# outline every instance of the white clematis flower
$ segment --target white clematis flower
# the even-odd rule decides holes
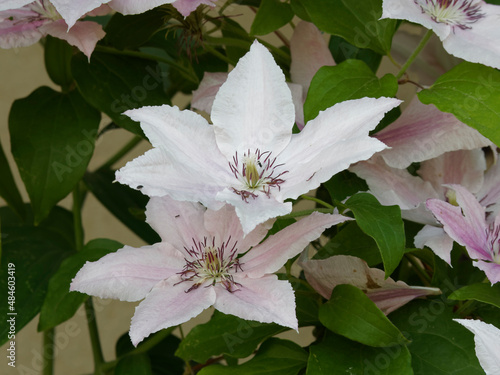
[[[355,162],[366,159],[386,147],[382,142],[368,136],[368,132],[376,126],[386,113],[401,102],[392,98],[366,98],[340,103],[322,112],[298,134],[292,134],[295,112],[291,94],[282,72],[267,49],[255,41],[248,53],[241,59],[217,93],[211,112],[212,126],[199,114],[166,105],[129,110],[124,113],[139,122],[154,148],[142,156],[130,162],[116,173],[116,179],[151,196],[170,196],[178,200],[198,202],[215,211],[226,203],[233,204],[246,234],[265,220],[290,213],[293,205],[285,199],[294,199],[309,191]]]
[[[326,228],[351,219],[340,215],[315,213],[289,226],[264,240],[273,221],[258,226],[245,237],[233,207],[227,205],[217,211],[208,210],[197,203],[175,201],[169,197],[151,198],[146,209],[147,222],[160,234],[162,242],[140,248],[125,247],[94,262],[87,262],[73,279],[70,289],[105,298],[115,298],[124,301],[136,301],[144,299],[137,307],[131,323],[130,332],[132,343],[136,345],[151,333],[186,322],[211,306],[226,314],[231,314],[245,319],[268,323],[273,322],[297,330],[298,324],[295,312],[295,299],[293,289],[288,281],[280,280],[273,274],[280,269],[288,259],[300,253],[309,242],[317,239]]]
[[[481,0],[384,0],[382,18],[403,19],[420,24],[429,29],[433,30],[441,40],[446,51],[455,56],[471,62],[479,63],[496,68],[500,68],[500,6],[491,5]]]

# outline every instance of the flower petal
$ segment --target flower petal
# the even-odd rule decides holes
[[[204,4],[213,7],[215,6],[215,1],[217,0],[178,0],[174,1],[173,6],[185,17],[189,16],[189,14],[195,10],[199,5]]]
[[[480,189],[483,183],[484,173],[486,169],[486,162],[484,152],[479,148],[474,150],[461,150],[444,153],[438,157],[422,162],[420,167],[417,173],[422,179],[431,183],[436,191],[443,191],[442,185],[447,184],[458,184],[464,187],[470,192],[475,193]]]
[[[339,103],[322,112],[313,120],[309,122],[299,134],[294,134],[290,143],[287,147],[279,156],[279,162],[284,164],[282,169],[289,172],[283,177],[286,181],[280,186],[284,197],[295,199],[300,195],[314,189],[337,173],[349,167],[350,164],[367,159],[372,156],[375,152],[380,151],[386,147],[382,142],[368,136],[368,132],[374,128],[383,117],[386,112],[400,104],[400,100],[388,98],[363,98]]]
[[[490,216],[495,217],[500,214],[500,164],[498,161],[488,169],[484,177],[483,185],[480,190],[477,194],[480,204],[484,207],[486,207],[488,212],[491,212]]]
[[[476,355],[486,375],[495,375],[500,374],[500,353],[498,349],[498,346],[500,342],[500,331],[496,326],[478,320],[458,319],[452,319],[462,325],[472,332],[474,335],[475,347]]]
[[[175,248],[180,250],[187,246],[192,246],[194,239],[202,238],[208,235],[204,227],[203,216],[206,210],[201,204],[175,200],[168,196],[161,197],[151,197],[146,207],[146,222],[159,234],[163,241],[167,242]]]
[[[414,239],[414,244],[417,248],[421,248],[421,249],[425,246],[429,247],[433,252],[451,266],[451,252],[453,245],[453,239],[445,232],[443,228],[430,225],[425,225],[417,234]]]
[[[291,94],[285,80],[285,76],[274,60],[270,52],[258,42],[254,42],[247,54],[240,59],[236,67],[230,72],[227,80],[219,90],[214,102],[211,116],[214,126],[218,147],[228,160],[231,160],[237,151],[242,153],[251,150],[271,151],[276,154],[283,150],[290,141],[295,115]]]
[[[217,294],[217,298],[214,307],[218,310],[226,314],[231,314],[247,320],[252,320],[264,323],[275,323],[298,330],[298,323],[295,312],[295,298],[293,290],[289,282],[278,280],[276,275],[268,275],[257,279],[249,278],[235,278],[235,281],[241,284],[240,288],[233,292],[229,292],[223,286],[218,285],[214,288]]]
[[[217,210],[222,207],[223,203],[215,200],[215,196],[223,187],[221,184],[224,180],[231,177],[231,175],[220,176],[220,180],[216,179],[217,175],[208,173],[200,168],[195,162],[188,165],[177,163],[161,149],[153,149],[148,151],[143,155],[129,162],[122,168],[116,172],[116,180],[122,184],[126,184],[133,188],[141,190],[145,194],[152,196],[161,196],[168,195],[177,200],[198,201],[202,203],[208,208]]]
[[[476,267],[482,270],[486,275],[491,284],[496,284],[494,283],[500,282],[500,264],[494,263],[495,262],[474,261],[473,264]]]
[[[206,288],[202,286],[185,293],[186,285],[182,283],[179,284],[180,276],[174,276],[157,284],[141,303],[137,306],[131,322],[130,333],[131,341],[135,346],[150,334],[166,328],[181,324],[198,315],[205,309],[213,305],[216,297],[213,286]]]
[[[68,29],[72,27],[75,23],[87,13],[99,7],[103,4],[107,3],[111,0],[50,0],[56,9],[68,25]]]
[[[95,22],[87,21],[78,21],[68,31],[68,26],[64,20],[58,20],[58,21],[45,24],[40,29],[42,32],[67,41],[71,45],[76,47],[86,55],[89,59],[98,41],[104,37],[105,33],[101,25]]]
[[[291,63],[290,70],[291,78],[293,82],[301,85],[303,89],[303,96],[306,97],[312,78],[321,66],[334,66],[335,62],[324,38],[319,29],[312,23],[301,21],[296,26],[290,42]]]
[[[481,3],[481,12],[486,16],[472,24],[471,27],[466,29],[456,28],[445,39],[441,38],[443,42],[443,46],[450,54],[468,61],[479,63],[495,68],[500,69],[500,47],[498,37],[500,30],[499,20],[500,18],[500,6],[488,4],[483,1]]]
[[[270,219],[290,213],[292,209],[292,205],[289,201],[285,203],[276,199],[271,194],[269,197],[262,193],[258,194],[256,198],[248,198],[248,201],[244,201],[241,197],[231,190],[225,189],[218,193],[216,199],[222,202],[225,202],[234,206],[238,217],[241,223],[244,233],[248,234],[258,225],[265,222]]]
[[[165,4],[169,4],[174,2],[176,0],[115,0],[109,1],[102,1],[105,2],[109,2],[109,6],[115,10],[125,15],[136,14],[143,13],[156,7]]]
[[[253,248],[246,254],[242,258],[244,272],[250,277],[259,277],[268,273],[273,273],[280,269],[285,263],[289,259],[300,253],[310,242],[320,237],[325,229],[342,222],[353,219],[337,214],[323,214],[315,212],[314,213],[292,224],[266,239],[263,243]]]
[[[9,10],[0,12],[0,48],[6,49],[29,46],[39,41],[45,34],[40,31],[40,26],[51,21],[45,20],[31,21],[29,17],[36,17],[38,14],[27,9],[23,8],[21,9]]]
[[[200,110],[204,111],[210,115],[212,109],[213,103],[218,92],[223,83],[227,80],[228,75],[227,73],[217,72],[218,73],[205,72],[203,78],[198,87],[192,94],[191,107]]]
[[[457,201],[460,207],[454,206],[446,202],[435,199],[431,199],[427,201],[426,205],[443,225],[445,232],[458,243],[466,247],[471,257],[475,259],[489,259],[491,257],[486,250],[486,232],[485,213],[484,208],[480,206],[474,196],[461,186],[457,185],[449,185],[456,193]]]
[[[0,11],[9,10],[20,8],[34,1],[32,0],[4,0],[0,2]]]
[[[379,290],[372,290],[367,293],[367,295],[377,306],[381,310],[387,315],[388,314],[416,298],[431,295],[438,295],[442,293],[438,288],[426,287],[409,286],[401,286]]]
[[[461,122],[452,114],[439,111],[434,105],[424,105],[415,96],[408,106],[397,120],[376,134],[375,137],[391,148],[379,153],[390,167],[405,168],[414,162],[418,162],[433,158],[449,151],[464,149],[470,150],[490,145],[490,141],[474,129]]]
[[[136,301],[144,298],[147,294],[158,282],[175,274],[181,270],[185,263],[183,255],[167,243],[161,243],[150,246],[146,246],[138,249],[126,246],[115,253],[111,253],[94,262],[87,262],[76,275],[71,284],[70,290],[77,291],[103,298],[112,298],[124,301]]]

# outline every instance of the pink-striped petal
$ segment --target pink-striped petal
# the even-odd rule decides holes
[[[234,280],[241,284],[238,290],[231,292],[227,291],[224,287],[218,285],[214,288],[218,297],[213,305],[216,309],[226,314],[231,314],[247,320],[252,320],[264,323],[275,323],[298,330],[298,323],[295,312],[295,298],[293,290],[289,282],[278,280],[276,275],[268,275],[263,277],[255,279],[247,277],[239,278],[239,277]]]
[[[189,16],[189,14],[195,10],[198,6],[202,4],[214,7],[215,5],[216,0],[177,0],[173,2],[173,6],[185,17]]]
[[[176,274],[185,264],[183,255],[167,243],[160,243],[150,246],[143,247],[138,249],[126,246],[114,253],[109,254],[94,262],[87,262],[80,270],[72,281],[70,290],[77,291],[103,298],[112,298],[124,301],[136,301],[144,298],[155,285],[162,280]]]
[[[204,111],[210,115],[212,108],[216,95],[223,83],[227,80],[228,74],[226,73],[216,72],[218,73],[205,72],[203,78],[198,87],[192,94],[191,106],[196,109]]]
[[[160,330],[181,324],[198,315],[204,310],[212,305],[215,301],[216,296],[214,288],[201,286],[186,293],[186,285],[180,281],[180,276],[174,276],[157,284],[141,303],[137,306],[132,320],[129,334],[134,347],[145,338],[151,334]]]
[[[472,263],[476,267],[482,270],[486,275],[489,281],[493,284],[500,282],[500,264],[492,262],[493,261],[488,262],[482,261],[476,261]]]

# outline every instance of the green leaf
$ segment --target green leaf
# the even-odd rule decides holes
[[[325,327],[336,333],[363,344],[375,347],[381,347],[405,344],[407,340],[399,330],[394,326],[380,309],[359,289],[351,285],[344,284],[336,286],[332,292],[330,300],[320,307],[319,318]]]
[[[294,289],[296,308],[296,313],[299,324],[299,327],[314,325],[319,325],[319,317],[318,319],[319,308],[322,302],[322,298],[319,294],[312,290],[310,286],[303,280],[290,276],[286,277],[285,275],[279,279],[288,280]]]
[[[337,235],[336,235],[331,239],[315,254],[314,259],[325,259],[335,255],[348,255],[358,257],[366,261],[370,267],[372,267],[382,262],[382,261],[378,247],[375,241],[361,230],[356,222],[349,222],[344,225]]]
[[[311,346],[310,351],[306,375],[326,375],[339,374],[362,375],[368,374],[387,375],[413,375],[413,371],[411,367],[411,356],[406,346],[402,345],[378,348],[363,345],[345,338],[339,335],[327,333],[321,343]]]
[[[137,108],[148,105],[160,105],[169,103],[169,99],[163,91],[164,79],[162,72],[157,63],[138,58],[126,56],[117,56],[103,53],[93,52],[90,64],[84,54],[79,54],[73,57],[72,66],[72,72],[78,88],[85,99],[96,108],[105,113],[118,125],[136,134],[143,135],[139,123],[133,121],[122,113],[129,109]]]
[[[25,214],[25,209],[23,201],[15,182],[7,159],[1,144],[0,142],[0,197],[2,197],[9,206],[20,218],[24,218]]]
[[[200,363],[204,363],[212,356],[226,354],[239,358],[243,358],[249,356],[261,342],[267,338],[289,329],[275,324],[268,324],[245,320],[232,315],[226,315],[219,312],[215,311],[210,321],[204,324],[199,325],[192,329],[181,343],[176,353],[176,355],[186,360],[193,360]]]
[[[455,300],[474,300],[484,302],[500,308],[500,284],[491,285],[484,283],[474,284],[465,286],[453,292],[448,298]]]
[[[382,57],[383,56],[379,54],[370,49],[360,48],[353,45],[348,42],[343,38],[338,36],[332,35],[329,41],[329,48],[336,63],[339,64],[344,61],[350,59],[354,59],[361,60],[367,64],[374,73],[376,73],[380,64]]]
[[[333,35],[341,36],[350,43],[355,46],[361,48],[368,48],[380,54],[388,54],[391,48],[392,38],[395,32],[397,24],[396,20],[389,19],[379,20],[382,14],[382,0],[360,0],[356,1],[348,0],[300,0],[314,24],[321,30]]]
[[[10,313],[15,313],[16,331],[17,333],[38,314],[45,298],[50,278],[54,275],[62,261],[74,252],[74,236],[73,232],[72,213],[56,206],[46,219],[36,227],[31,224],[25,224],[8,207],[1,207],[0,216],[2,224],[2,260],[0,272],[0,293],[4,296],[6,301],[0,305],[0,314],[5,317]],[[8,277],[15,277],[15,300],[13,304],[7,303],[9,281]],[[9,328],[6,318],[0,324],[0,345],[6,342]],[[27,220],[32,219],[30,211]],[[14,271],[9,274],[9,269]]]
[[[440,111],[451,113],[459,120],[476,129],[483,135],[496,144],[500,146],[500,108],[498,104],[500,100],[500,72],[496,69],[479,64],[464,62],[442,75],[429,89],[422,90],[418,94],[420,101],[425,104],[434,104]]]
[[[116,241],[105,239],[96,239],[91,241],[79,252],[64,260],[59,268],[49,281],[47,294],[41,309],[38,331],[43,331],[54,327],[71,318],[76,312],[79,307],[88,297],[86,294],[75,292],[70,292],[70,283],[77,273],[87,261],[96,261],[105,255],[115,251],[124,246]]]
[[[9,120],[9,126],[12,152],[29,195],[33,209],[35,223],[40,223],[48,214],[53,206],[70,193],[83,176],[94,150],[94,144],[100,120],[100,114],[85,101],[76,90],[66,94],[57,92],[47,87],[40,87],[26,98],[15,101],[11,109]]]
[[[250,35],[266,35],[280,28],[290,22],[294,16],[294,13],[290,5],[279,0],[262,0],[259,8],[251,26]]]
[[[382,206],[375,197],[367,193],[360,193],[353,196],[346,201],[345,205],[353,211],[358,226],[367,234],[375,240],[379,248],[385,270],[386,277],[388,277],[397,267],[404,254],[405,248],[405,240],[404,227],[401,215],[401,209],[397,206]]]
[[[337,103],[352,99],[357,99],[365,97],[394,97],[398,88],[397,79],[391,74],[387,74],[379,79],[363,61],[357,60],[347,60],[335,66],[325,66],[319,69],[312,80],[304,106],[304,114],[306,122],[316,117],[320,111],[327,109]]]
[[[167,13],[162,8],[156,8],[143,13],[132,15],[123,15],[119,13],[115,13],[106,25],[105,30],[106,34],[104,42],[113,46],[119,49],[123,49],[127,48],[132,49],[139,47],[145,43],[159,30],[165,25]]]
[[[145,354],[136,354],[127,356],[119,360],[115,368],[114,375],[148,375],[153,374],[149,357]]]
[[[62,87],[63,91],[68,92],[73,82],[71,71],[71,58],[73,54],[73,47],[64,40],[47,35],[45,40],[44,51],[45,67],[50,78],[53,82]]]
[[[145,221],[145,207],[149,198],[138,191],[130,188],[128,186],[117,183],[112,183],[115,179],[114,172],[108,169],[102,169],[92,173],[87,173],[84,177],[85,184],[92,193],[106,208],[131,230],[145,241],[150,244],[156,243],[161,241],[159,236]]]
[[[298,345],[291,341],[274,338],[270,338],[263,343],[254,357],[250,360],[238,366],[230,366],[214,365],[203,368],[198,374],[201,375],[260,375],[264,374],[269,375],[297,375],[301,369],[305,367],[307,362],[307,353]]]
[[[441,299],[425,300],[413,301],[394,312],[390,315],[393,322],[399,329],[407,334],[411,341],[407,346],[412,356],[412,365],[415,375],[484,375],[475,354],[473,334],[452,319],[458,317],[453,315],[450,308]]]
[[[365,181],[353,173],[347,170],[343,170],[345,171],[340,172],[335,175],[329,180],[323,184],[329,193],[333,202],[335,200],[342,201],[346,198],[355,194],[361,191],[367,191],[368,187]]]
[[[121,358],[129,354],[132,350],[136,350],[141,353],[145,352],[149,358],[152,370],[155,375],[182,375],[184,372],[184,361],[174,355],[175,352],[178,347],[181,340],[170,333],[177,327],[171,327],[167,329],[162,330],[148,337],[135,348],[132,344],[128,332],[124,333],[118,340],[116,344],[116,357]]]
[[[308,22],[312,22],[310,17],[300,0],[291,0],[290,3],[292,9],[295,14],[300,18]]]

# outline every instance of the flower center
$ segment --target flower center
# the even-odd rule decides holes
[[[490,249],[492,258],[492,261],[498,264],[500,264],[500,226],[496,226],[493,224],[491,224],[490,228],[488,228],[487,234],[488,238],[487,243],[491,244],[490,245]]]
[[[240,158],[237,152],[233,158],[233,163],[229,163],[232,172],[241,184],[237,189],[233,187],[233,191],[237,194],[241,196],[244,201],[248,203],[248,198],[256,198],[259,191],[269,196],[272,188],[276,187],[280,190],[280,186],[285,180],[281,177],[289,171],[283,171],[278,173],[277,168],[284,164],[276,164],[276,158],[272,158],[272,153],[269,151],[262,152],[258,149],[253,152],[249,150]]]
[[[428,14],[435,23],[444,23],[453,27],[458,27],[463,30],[472,28],[469,26],[485,16],[485,14],[480,12],[481,8],[481,0],[414,0],[415,4],[419,5],[423,13]]]
[[[39,13],[42,18],[46,19],[57,20],[62,19],[61,15],[59,14],[55,8],[49,1],[45,0],[37,0],[29,5],[30,9],[34,12]]]
[[[208,281],[209,283],[206,287],[215,285],[217,283],[221,283],[230,293],[238,289],[234,287],[240,285],[233,280],[232,272],[242,271],[241,265],[239,261],[236,257],[237,247],[237,242],[231,243],[231,236],[227,240],[219,246],[215,246],[215,237],[211,242],[206,238],[202,241],[196,241],[193,237],[193,246],[190,248],[184,248],[188,255],[185,259],[186,263],[183,269],[180,273],[182,282],[190,282],[193,284],[185,291],[188,292],[196,288]]]

